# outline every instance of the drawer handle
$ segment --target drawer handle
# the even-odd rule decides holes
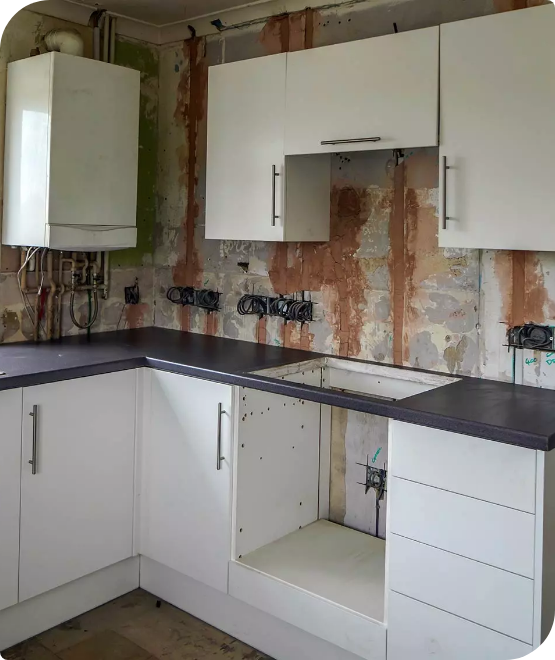
[[[377,142],[381,141],[382,137],[369,137],[365,138],[342,139],[338,140],[329,140],[321,141],[322,146],[330,145],[349,144],[354,143]]]
[[[225,457],[221,455],[222,429],[222,416],[226,413],[223,409],[222,403],[218,403],[218,417],[217,440],[217,471],[221,470],[221,462],[225,460]]]
[[[38,405],[33,405],[32,412],[28,414],[33,418],[32,427],[32,459],[28,461],[32,468],[32,475],[36,475],[38,470],[38,462],[37,458],[38,454]]]

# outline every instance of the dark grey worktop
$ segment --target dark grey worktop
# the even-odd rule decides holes
[[[472,378],[463,378],[458,382],[398,401],[389,401],[369,396],[323,389],[259,375],[250,372],[321,357],[321,354],[157,328],[94,334],[89,342],[85,337],[66,338],[58,342],[37,344],[24,343],[0,345],[0,371],[7,373],[0,377],[0,391],[139,367],[152,367],[179,373],[305,399],[449,431],[476,436],[532,449],[547,451],[555,448],[555,391]]]

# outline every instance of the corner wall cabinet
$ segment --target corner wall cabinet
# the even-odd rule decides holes
[[[555,109],[555,86],[552,79],[555,66],[555,6],[549,5],[441,25],[440,138],[440,167],[441,183],[439,245],[443,247],[529,250],[555,250],[555,215],[552,200],[555,165],[551,156],[555,148],[553,121]]]
[[[208,140],[206,202],[206,238],[221,239],[279,241],[328,241],[330,237],[330,152],[396,148],[437,145],[438,136],[437,122],[439,27],[413,32],[214,66],[209,69],[208,102]]]
[[[279,241],[329,241],[330,158],[309,156],[296,159],[286,158],[284,145],[287,54],[270,56],[216,66],[209,69],[208,95],[208,136],[206,198],[206,238],[213,239]]]
[[[289,53],[287,61],[285,148],[287,154],[308,154],[434,146],[438,144],[438,97],[439,27],[430,28]]]

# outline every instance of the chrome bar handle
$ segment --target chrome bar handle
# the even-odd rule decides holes
[[[447,157],[442,155],[441,160],[441,164],[442,182],[441,188],[442,192],[441,213],[441,221],[442,229],[447,230],[447,222],[450,218],[447,216],[447,173],[450,168],[447,163]]]
[[[38,453],[37,449],[38,441],[38,405],[33,405],[33,410],[29,415],[33,418],[32,427],[32,459],[28,461],[32,468],[32,475],[36,475],[38,470],[38,464],[37,457]]]
[[[280,176],[280,172],[277,172],[277,167],[274,165],[272,165],[272,204],[271,221],[271,225],[274,227],[276,224],[276,219],[280,217],[276,213],[276,178]]]
[[[321,141],[321,146],[332,145],[347,144],[358,143],[373,142],[377,142],[381,141],[382,137],[368,137],[366,138],[340,139],[341,140],[329,140]]]
[[[225,460],[225,457],[221,455],[222,431],[222,416],[226,413],[223,409],[222,403],[218,403],[218,418],[217,441],[217,471],[221,470],[221,462]]]

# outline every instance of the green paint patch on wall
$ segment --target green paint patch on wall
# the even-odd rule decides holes
[[[113,264],[117,267],[135,267],[152,264],[153,242],[156,214],[157,154],[158,128],[158,94],[159,56],[156,48],[143,42],[119,38],[116,47],[116,64],[141,71],[141,88],[140,111],[137,220],[137,248],[113,252]]]

